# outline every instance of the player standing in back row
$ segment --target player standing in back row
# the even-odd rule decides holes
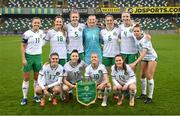
[[[103,64],[108,68],[109,68],[115,63],[114,61],[114,57],[118,54],[120,53],[120,42],[119,44],[120,39],[119,37],[120,35],[119,30],[118,28],[114,26],[114,17],[111,15],[107,15],[105,18],[106,28],[102,30],[101,31],[101,37],[103,41]],[[110,69],[108,71],[110,74]]]
[[[84,58],[84,54],[83,39],[83,29],[85,28],[85,24],[81,23],[79,23],[80,15],[78,11],[76,10],[72,10],[70,13],[70,18],[71,22],[69,24],[65,25],[65,26],[67,33],[67,41],[68,39],[67,43],[68,41],[67,48],[68,52],[67,57],[68,57],[68,61],[70,60],[70,56],[71,52],[75,49],[78,50],[80,59],[83,60]]]
[[[121,17],[123,22],[124,23],[119,26],[119,27],[121,34],[121,52],[120,52],[123,56],[124,60],[127,64],[131,64],[132,63],[137,59],[138,55],[138,51],[135,45],[135,41],[133,37],[133,25],[130,17],[130,13],[126,12],[123,12]],[[135,70],[135,69],[136,68],[132,69]]]
[[[56,16],[54,21],[54,25],[53,29],[52,29],[48,31],[46,36],[44,40],[45,40],[45,43],[49,41],[50,43],[50,54],[52,53],[56,53],[54,52],[58,53],[59,57],[60,57],[59,64],[61,64],[63,67],[67,60],[67,38],[66,40],[67,34],[63,27],[64,23],[63,25],[63,20],[61,16]]]
[[[29,81],[30,71],[33,70],[34,72],[34,90],[37,84],[37,80],[39,71],[41,69],[42,65],[42,60],[41,56],[42,52],[42,45],[43,35],[44,35],[43,31],[39,29],[41,24],[41,22],[40,18],[36,17],[35,16],[32,20],[32,28],[24,33],[21,45],[21,49],[22,61],[24,67],[23,72],[23,81],[22,86],[23,98],[21,102],[21,105],[26,105],[27,103],[27,98],[29,86]],[[34,101],[36,102],[40,102],[40,101],[35,92],[34,93]]]
[[[90,58],[91,60],[91,54],[93,53],[97,53],[98,57],[100,62],[102,63],[102,51],[100,45],[100,30],[96,25],[97,19],[96,21],[96,16],[94,15],[90,15],[87,20],[87,23],[88,27],[86,27],[83,31],[83,39],[85,55],[85,62],[86,64],[90,64],[91,63]]]

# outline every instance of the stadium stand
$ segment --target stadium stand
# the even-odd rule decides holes
[[[31,20],[33,19],[27,18],[7,18],[7,20],[6,18],[4,22],[0,27],[0,31],[6,33],[4,32],[13,33],[21,33],[31,28]],[[52,27],[52,21],[51,23],[52,19],[50,18],[43,18],[42,21],[42,29],[46,30],[47,29]]]
[[[53,7],[54,2],[53,1],[55,0],[8,0],[8,3],[7,1],[5,6],[10,7],[28,7],[26,8],[35,7]]]
[[[168,4],[169,3],[165,0],[127,0],[129,1],[125,0],[113,0],[113,4],[117,7],[130,7],[145,6],[150,6],[148,7],[157,6],[167,6]]]
[[[144,30],[168,30],[175,29],[175,26],[170,19],[162,17],[161,18],[157,17],[153,18],[145,17],[141,17],[143,18],[134,18],[135,22],[140,22],[141,25]],[[19,32],[23,32],[30,28],[31,26],[31,19],[29,18],[7,18],[3,21],[5,22],[0,26],[0,31],[15,32],[15,31]],[[53,18],[42,18],[42,29],[47,29],[52,27]],[[179,27],[180,26],[180,18],[176,19],[176,23]],[[80,21],[81,22],[85,22],[86,20],[85,18],[81,18]],[[65,18],[65,23],[68,23],[69,21],[69,19],[67,18]],[[97,20],[104,22],[104,19],[102,18],[101,18]],[[121,20],[119,19],[117,19],[119,25],[121,22]]]
[[[168,4],[169,3],[165,0],[127,0],[108,0],[110,1],[109,3],[113,5],[111,6],[118,7],[126,7],[149,6],[167,6]],[[56,0],[7,0],[6,5],[8,7],[53,7],[53,6],[56,2]],[[86,8],[91,7],[95,8],[101,6],[103,4],[103,0],[67,0],[67,7],[70,8],[74,7],[77,8]]]
[[[68,3],[68,8],[74,7],[77,8],[86,8],[91,7],[96,8],[94,7],[99,7],[99,3],[101,3],[97,0],[69,0],[67,1]]]
[[[168,0],[5,0],[7,1],[0,0],[1,4],[1,8],[3,6],[15,8],[15,7],[28,8],[32,8],[30,7],[37,8],[50,8],[50,7],[54,8],[56,5],[57,1],[67,5],[66,9],[67,8],[92,8],[90,7],[96,8],[100,7],[105,4],[109,3],[115,7],[134,7],[141,6],[145,7],[151,6],[149,7],[155,6],[153,7],[164,6],[168,6]],[[148,16],[136,15],[134,19],[135,22],[140,22],[144,30],[171,30],[176,28],[180,28],[180,17],[178,16],[174,17],[170,16]],[[2,17],[0,23],[0,33],[21,33],[25,31],[31,27],[31,18],[24,18],[24,16],[20,15],[13,16],[9,15],[9,16]],[[42,29],[47,29],[52,27],[52,23],[54,15],[49,16],[49,15],[44,16],[42,15],[42,25]],[[83,15],[81,19],[80,18],[80,22],[86,22],[86,18],[88,17]],[[68,23],[69,21],[68,15],[66,14],[65,16],[64,23]],[[101,17],[105,17],[103,16],[98,18],[99,21],[104,23],[104,19]],[[122,19],[118,18],[116,23],[120,24]],[[118,15],[120,14],[116,15],[118,17],[121,17]],[[32,14],[31,17],[33,17]],[[111,2],[106,2],[109,1]]]
[[[177,25],[180,29],[180,17],[179,17],[175,19],[176,26]]]

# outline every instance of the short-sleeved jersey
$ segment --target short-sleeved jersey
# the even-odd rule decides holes
[[[131,78],[133,81],[131,81],[135,83],[136,81],[135,75],[133,70],[132,69],[129,65],[126,65],[127,69],[127,74],[126,74],[124,69],[119,69],[115,70],[115,66],[114,64],[111,68],[112,73],[111,71],[112,79],[113,80],[113,79],[121,85],[126,85],[124,84],[128,83],[128,80],[129,82]],[[113,81],[113,85],[115,85],[114,81]]]
[[[102,63],[102,51],[100,45],[100,29],[97,27],[90,28],[88,27],[84,29],[83,32],[83,40],[84,44],[85,58],[85,62],[86,64],[90,64],[90,58],[92,53],[94,53],[98,54],[99,59]]]
[[[97,84],[101,84],[103,82],[104,74],[107,74],[108,73],[104,65],[103,64],[99,64],[98,68],[97,69],[93,69],[92,65],[91,64],[87,66],[85,71],[85,75],[86,79],[89,79],[97,82]]]
[[[66,25],[67,35],[68,40],[68,44],[67,49],[68,47],[68,53],[71,53],[73,50],[74,49],[78,50],[79,53],[83,53],[84,52],[83,41],[83,29],[85,28],[85,24],[81,23],[79,23],[77,27],[74,27],[70,24],[72,23],[70,23]]]
[[[39,75],[41,75],[44,79],[43,78],[44,82],[44,86],[45,84],[47,86],[52,84],[58,81],[59,79],[57,78],[60,78],[62,84],[63,74],[63,68],[59,63],[57,68],[53,68],[49,65],[51,64],[46,64],[48,65],[43,65],[43,68],[40,70]],[[39,81],[38,83],[40,83]]]
[[[102,39],[104,44],[103,51],[103,56],[106,57],[116,57],[114,56],[120,53],[120,45],[119,41],[120,33],[119,29],[115,27],[113,30],[109,30],[105,29],[101,30],[101,39]]]
[[[75,67],[73,67],[70,63],[70,61],[68,62],[64,65],[64,69],[65,71],[64,76],[68,77],[66,79],[66,80],[74,84],[79,81],[82,80],[82,72],[83,68],[85,65],[84,61],[82,61]]]
[[[30,54],[28,55],[33,55],[42,54],[42,42],[45,35],[43,31],[41,30],[36,31],[38,32],[34,32],[31,30],[26,31],[23,35],[22,42],[23,43],[25,43],[27,45],[25,49],[25,53]]]
[[[119,28],[121,35],[121,53],[124,54],[136,54],[138,52],[136,46],[135,47],[135,42],[133,38],[133,27],[131,26],[127,27],[123,24],[122,23],[119,27]]]
[[[48,31],[46,37],[45,36],[45,41],[50,41],[50,47],[51,51],[50,49],[50,54],[55,52],[58,53],[58,54],[61,60],[62,59],[67,59],[67,47],[66,38],[62,32],[58,31],[54,30],[56,29],[52,29]]]
[[[147,49],[147,52],[145,56],[142,60],[149,61],[153,61],[157,59],[157,54],[154,49],[150,40],[149,40],[144,36],[143,35],[142,39],[139,40],[135,39],[137,47],[139,52],[142,52],[143,49]]]

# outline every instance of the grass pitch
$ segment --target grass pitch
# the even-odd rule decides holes
[[[155,87],[153,99],[153,104],[144,104],[142,100],[136,100],[135,107],[129,107],[127,98],[124,102],[122,106],[117,106],[116,103],[118,102],[112,99],[112,92],[108,100],[108,107],[101,107],[101,101],[97,100],[95,104],[90,105],[89,107],[85,107],[78,103],[75,98],[71,101],[67,103],[61,102],[56,106],[52,106],[48,101],[44,108],[39,107],[39,104],[33,102],[33,89],[32,85],[33,83],[31,78],[29,94],[28,95],[28,104],[25,106],[21,106],[20,102],[22,98],[22,93],[21,89],[22,81],[22,67],[20,50],[21,36],[0,36],[0,114],[3,115],[11,114],[20,115],[37,115],[35,114],[42,115],[47,115],[51,114],[58,115],[66,114],[71,115],[89,115],[94,114],[103,115],[107,114],[112,115],[119,115],[123,114],[134,115],[132,114],[151,115],[156,114],[161,115],[165,115],[180,114],[180,53],[180,35],[168,35],[166,34],[162,35],[152,35],[152,41],[153,45],[158,54],[158,64],[157,69],[155,75]],[[49,51],[49,45],[46,45],[43,49],[43,62],[47,62]],[[137,94],[140,94],[140,85],[139,78],[137,75],[138,85],[138,90]]]

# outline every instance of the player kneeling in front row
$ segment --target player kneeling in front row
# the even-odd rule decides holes
[[[86,67],[85,74],[86,79],[89,80],[96,81],[97,83],[98,94],[98,98],[101,99],[103,98],[103,102],[102,102],[101,106],[107,106],[107,100],[109,93],[111,89],[111,85],[110,85],[107,71],[104,65],[102,64],[100,64],[98,56],[96,53],[92,53],[91,56],[91,64]],[[103,90],[104,92],[104,97],[103,94]]]
[[[54,105],[58,104],[57,103],[56,95],[59,95],[62,90],[61,89],[62,80],[63,76],[63,68],[62,66],[58,64],[59,60],[59,57],[57,53],[52,53],[50,56],[50,63],[48,64],[44,64],[44,65],[40,72],[39,71],[38,81],[38,85],[35,90],[37,94],[41,97],[40,106],[45,106],[45,98],[46,96],[50,96],[51,95],[52,100],[52,104]]]
[[[82,80],[82,74],[83,76],[82,72],[85,66],[85,65],[84,61],[81,60],[79,54],[77,50],[73,50],[71,53],[70,57],[70,61],[65,64],[64,67],[65,72],[64,73],[63,84],[64,82],[63,86],[63,90],[66,95],[66,96],[65,100],[67,101],[73,98],[72,89],[76,87],[76,85],[75,87],[76,83]]]
[[[115,66],[114,64],[111,68],[112,72],[111,72],[113,84],[113,90],[119,95],[118,99],[118,103],[116,104],[121,105],[124,98],[124,95],[127,90],[129,90],[130,96],[130,100],[129,104],[130,106],[134,106],[134,98],[136,91],[136,78],[134,72],[129,65],[127,65],[124,61],[122,57],[122,55],[116,55],[115,58]]]

